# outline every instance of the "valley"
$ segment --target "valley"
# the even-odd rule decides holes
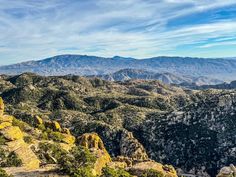
[[[203,176],[215,176],[221,168],[235,162],[235,151],[236,140],[235,133],[236,93],[234,89],[226,90],[217,89],[199,90],[195,90],[185,89],[180,87],[167,85],[155,80],[132,80],[111,82],[96,78],[88,78],[70,75],[66,76],[41,76],[30,73],[24,73],[24,74],[13,76],[2,75],[0,81],[0,96],[4,99],[6,106],[6,112],[33,126],[35,116],[40,116],[45,121],[57,121],[64,127],[69,128],[72,134],[77,137],[87,133],[96,132],[102,139],[107,150],[111,157],[124,156],[130,156],[133,147],[142,145],[150,158],[158,162],[165,164],[171,164],[180,172]],[[145,152],[143,156],[138,156],[145,159]],[[124,149],[130,149],[130,152]]]

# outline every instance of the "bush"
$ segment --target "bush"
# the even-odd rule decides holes
[[[22,163],[21,158],[20,160],[14,152],[12,152],[8,155],[6,163],[6,166],[11,167],[18,167],[22,166]]]
[[[39,151],[37,151],[37,153],[39,157],[41,160],[46,162],[47,163],[56,163],[62,159],[66,156],[67,152],[61,148],[58,144],[44,143],[40,143],[39,146]]]
[[[69,154],[68,154],[62,158],[61,159],[59,162],[62,172],[63,171],[71,176],[76,177],[92,177],[92,169],[94,164],[96,160],[96,157],[86,148],[80,146],[72,149]]]
[[[0,177],[14,177],[12,175],[8,175],[5,170],[4,171],[1,167],[0,169]]]
[[[40,137],[42,140],[50,140],[48,139],[58,142],[62,142],[64,137],[64,136],[63,134],[59,132],[55,132],[50,129],[46,129],[45,132],[44,130]]]
[[[78,168],[75,172],[70,175],[70,176],[75,177],[95,177],[92,172],[92,168],[88,167],[80,167],[82,168]]]
[[[3,150],[1,147],[0,149],[0,166],[3,167],[18,167],[22,165],[22,162],[17,156],[14,152],[8,153],[10,152]]]
[[[17,126],[21,129],[20,130],[25,132],[29,131],[30,127],[28,124],[22,121],[17,119],[14,117],[13,120],[12,124],[13,126]]]
[[[31,144],[33,142],[33,138],[30,136],[24,136],[24,141],[29,144]]]
[[[6,141],[6,140],[1,134],[0,136],[0,145],[4,145]]]
[[[48,140],[49,138],[48,137],[48,133],[47,132],[43,132],[40,136],[40,139],[43,140]]]
[[[103,168],[102,172],[102,176],[100,177],[132,177],[129,173],[122,169],[115,169],[107,167],[106,167],[104,168]]]
[[[62,142],[62,141],[64,137],[62,133],[58,132],[56,132],[50,131],[48,134],[48,138],[53,140],[54,141],[58,142]]]

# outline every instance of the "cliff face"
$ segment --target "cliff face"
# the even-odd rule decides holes
[[[186,90],[177,87],[166,85],[157,81],[147,81],[139,80],[120,82],[112,82],[106,81],[96,78],[89,79],[75,76],[53,77],[44,77],[31,74],[22,74],[24,75],[10,77],[6,76],[1,79],[0,86],[0,92],[7,105],[6,111],[31,125],[42,121],[46,123],[56,121],[63,127],[69,128],[74,136],[80,136],[86,133],[96,132],[103,141],[105,147],[112,158],[119,156],[122,161],[133,162],[135,158],[144,160],[147,159],[147,155],[152,159],[165,164],[172,164],[185,173],[198,174],[208,174],[215,176],[223,166],[227,166],[231,163],[235,163],[235,115],[236,105],[235,90],[208,90],[204,91]],[[63,128],[59,128],[55,122],[54,125],[48,125],[50,129],[56,130],[64,135]],[[34,118],[38,115],[42,120]]]

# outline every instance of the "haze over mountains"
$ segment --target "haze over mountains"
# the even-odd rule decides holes
[[[190,81],[194,78],[203,77],[216,78],[220,80],[226,81],[230,81],[235,80],[236,72],[236,60],[232,59],[207,59],[199,58],[167,57],[157,57],[145,59],[141,59],[127,58],[116,56],[112,58],[106,58],[93,56],[81,55],[61,55],[53,57],[42,60],[25,62],[6,66],[0,66],[0,74],[6,74],[11,75],[20,74],[26,72],[31,72],[42,75],[66,75],[70,74],[77,75],[105,75],[113,73],[128,68],[136,70],[144,70],[149,72],[155,80],[154,73],[170,73],[167,77],[176,77],[181,80],[179,77],[191,78]],[[208,84],[214,84],[209,82]]]
[[[213,79],[208,77],[202,76],[197,77],[191,76],[185,76],[176,74],[168,73],[157,73],[144,70],[132,69],[123,69],[114,73],[102,75],[96,75],[96,77],[103,78],[101,79],[112,81],[123,81],[133,79],[152,80],[158,80],[166,84],[182,84],[186,83],[189,84],[189,85],[194,83],[194,84],[198,86],[210,84],[214,85],[223,83],[223,81],[217,79]]]

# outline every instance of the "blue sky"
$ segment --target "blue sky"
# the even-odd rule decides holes
[[[164,55],[169,56],[221,57],[236,57],[236,0],[118,0],[29,0],[0,0],[0,65],[8,64],[30,60],[39,59],[60,54],[82,54],[103,56],[108,57],[117,55],[141,58]]]

